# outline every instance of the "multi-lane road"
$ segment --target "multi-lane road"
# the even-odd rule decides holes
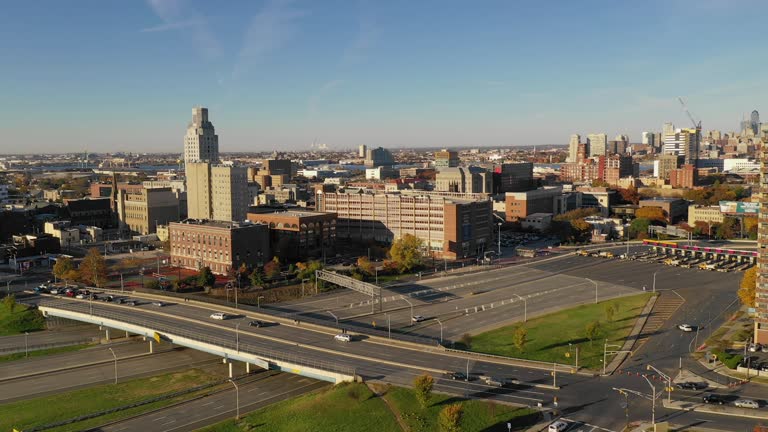
[[[686,357],[694,342],[695,334],[676,332],[676,323],[685,322],[701,326],[704,332],[720,324],[737,305],[733,302],[740,275],[661,266],[653,263],[569,256],[527,265],[452,278],[437,279],[388,288],[384,296],[396,297],[381,305],[391,310],[390,321],[400,331],[410,327],[411,307],[397,297],[403,295],[414,303],[414,314],[432,317],[456,316],[445,325],[446,334],[453,336],[522,319],[521,302],[502,302],[520,296],[526,298],[529,316],[579,303],[594,301],[594,284],[586,281],[587,277],[598,283],[598,298],[603,299],[650,290],[656,272],[656,289],[679,300],[679,304],[654,312],[657,317],[653,333],[624,365],[624,369],[643,370],[648,363],[674,376],[682,356],[685,368],[698,372],[696,364]],[[537,387],[530,384],[551,384],[550,371],[486,361],[470,360],[426,347],[419,349],[388,343],[382,339],[361,337],[350,343],[334,342],[331,331],[319,331],[300,325],[275,325],[259,328],[242,325],[236,334],[236,324],[246,322],[248,317],[216,322],[208,317],[217,307],[181,303],[158,309],[147,302],[137,307],[93,303],[94,314],[107,314],[130,322],[140,320],[165,328],[180,328],[217,341],[238,339],[249,350],[277,351],[299,358],[324,360],[350,368],[367,380],[379,380],[399,385],[409,385],[413,378],[424,370],[464,371],[468,366],[471,373],[518,379],[527,385],[495,390],[478,381],[458,382],[442,377],[438,379],[436,390],[472,397],[483,397],[534,406],[539,403],[551,407],[555,396],[565,417],[608,430],[620,430],[625,422],[624,398],[611,388],[624,387],[645,392],[651,391],[641,377],[623,375],[595,378],[581,375],[559,374],[557,379],[560,390]],[[280,306],[278,312],[307,313],[325,317],[332,328],[333,318],[323,310],[348,311],[347,319],[366,326],[375,320],[382,326],[387,319],[380,315],[355,317],[371,306],[358,304],[368,299],[356,293],[340,292]],[[667,411],[657,404],[657,419],[669,418],[673,423],[683,425],[705,422],[708,426],[728,430],[741,430],[753,424],[752,420],[699,413]],[[69,299],[36,298],[33,302],[85,312],[89,310],[85,302]],[[649,420],[650,404],[640,399],[630,400],[629,421]],[[438,329],[433,326],[418,327],[414,330],[433,336]],[[680,392],[672,398],[697,397],[694,393]],[[490,303],[498,304],[475,313],[473,308]],[[472,307],[474,312],[464,315],[455,311]],[[757,390],[746,387],[741,392],[756,394]],[[420,290],[423,294],[407,296]]]

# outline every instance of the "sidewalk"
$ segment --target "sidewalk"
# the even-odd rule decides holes
[[[712,405],[701,402],[683,401],[674,400],[669,402],[665,399],[661,402],[665,408],[672,409],[708,413],[758,419],[768,419],[768,412],[758,409],[741,408],[725,405]]]
[[[658,297],[654,295],[648,301],[639,318],[637,319],[633,328],[627,337],[620,351],[630,351],[633,347],[637,340],[637,336],[641,333],[650,315]],[[629,355],[629,352],[621,352],[615,356],[606,368],[606,374],[611,375],[616,371]]]

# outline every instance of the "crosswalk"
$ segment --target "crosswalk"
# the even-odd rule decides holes
[[[655,334],[664,324],[682,305],[685,301],[673,291],[664,291],[658,297],[652,309],[649,317],[641,331],[641,335],[636,342],[633,348],[633,352],[638,352],[651,336]]]

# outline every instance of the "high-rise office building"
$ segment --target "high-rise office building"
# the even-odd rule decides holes
[[[760,131],[760,122],[759,113],[756,109],[751,112],[750,119],[750,126],[755,136],[759,135]]]
[[[580,134],[571,134],[569,142],[569,154],[567,162],[576,162],[578,159],[578,147],[580,143],[581,139]]]
[[[381,147],[374,149],[368,149],[366,152],[366,157],[364,163],[367,168],[373,168],[381,166],[391,166],[395,164],[394,159],[392,155],[388,150]]]
[[[492,193],[492,181],[493,177],[491,173],[484,169],[479,167],[454,167],[450,168],[443,168],[436,174],[435,187],[436,191],[479,194],[484,193],[488,194]]]
[[[664,136],[664,145],[663,150],[664,154],[680,156],[684,156],[684,163],[695,166],[698,158],[700,143],[700,137],[699,132],[695,129],[690,129],[684,128],[682,129],[677,129],[671,133]]]
[[[670,122],[666,122],[663,126],[662,131],[662,137],[670,134],[674,133],[675,129],[675,128],[674,124]]]
[[[642,144],[652,146],[656,145],[655,144],[655,139],[654,141],[655,136],[653,132],[649,132],[645,131],[643,132],[642,133]]]
[[[194,219],[204,219],[224,221],[244,221],[249,206],[248,191],[247,168],[238,166],[220,165],[215,165],[205,162],[193,162],[187,166],[187,195],[188,217]]]
[[[358,148],[358,157],[365,158],[366,156],[367,147],[365,144],[361,144]]]
[[[603,133],[598,134],[589,134],[587,137],[587,142],[589,145],[590,153],[590,157],[595,156],[602,156],[606,155],[607,151],[607,134]]]
[[[184,157],[185,165],[194,162],[203,162],[218,163],[219,159],[219,150],[218,137],[215,132],[214,125],[208,120],[208,108],[196,107],[192,111],[192,120],[188,125],[186,134],[184,140]]]
[[[757,278],[755,298],[755,304],[756,310],[754,326],[754,343],[768,344],[768,162],[768,146],[763,145],[760,151],[760,180],[759,189],[761,197],[759,202],[758,219],[758,249]]]
[[[442,168],[451,168],[458,167],[460,163],[458,152],[445,149],[441,149],[443,150],[435,152],[435,158],[434,165],[438,170]]]

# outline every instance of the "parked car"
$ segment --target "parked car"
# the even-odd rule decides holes
[[[412,322],[421,322],[425,320],[425,317],[424,317],[420,315],[414,315],[416,316],[412,316]]]
[[[221,312],[217,312],[210,315],[211,320],[212,319],[221,320],[225,320],[229,318],[229,314]]]
[[[549,425],[547,431],[550,432],[563,432],[568,428],[568,424],[563,421],[559,420],[554,422]]]
[[[265,324],[261,321],[257,320],[252,320],[250,321],[249,321],[248,325],[252,327],[257,327],[257,328],[265,326],[263,325]]]
[[[704,395],[702,399],[704,403],[709,404],[717,404],[722,405],[725,403],[725,399],[723,396],[715,394],[709,393]]]
[[[349,334],[345,333],[341,333],[334,336],[334,338],[336,341],[347,342],[351,342],[351,337]]]
[[[759,404],[755,401],[750,399],[740,399],[733,402],[736,407],[755,409],[759,408]]]
[[[756,352],[761,351],[762,347],[760,344],[750,344],[748,347],[748,351],[752,352]]]
[[[686,324],[679,324],[677,328],[685,332],[691,332],[695,330],[695,329],[692,325]]]

